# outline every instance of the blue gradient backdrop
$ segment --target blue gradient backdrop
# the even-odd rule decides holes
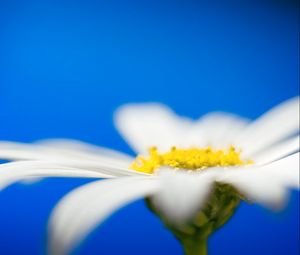
[[[278,103],[299,93],[298,88],[298,3],[294,1],[230,1],[225,2],[175,1],[106,1],[0,1],[0,139],[29,142],[40,138],[59,137],[74,138],[132,153],[114,128],[112,121],[112,112],[120,105],[127,102],[159,101],[168,104],[179,113],[196,118],[208,111],[219,110],[234,112],[253,119]],[[52,207],[69,190],[92,180],[51,178],[30,186],[15,184],[0,193],[0,255],[23,255],[45,254],[46,223]],[[294,255],[299,254],[299,193],[294,191],[287,209],[281,213],[273,214],[261,207],[243,204],[234,218],[210,239],[211,255],[240,254],[285,254]],[[76,252],[80,254],[167,254],[178,255],[183,253],[177,241],[162,226],[158,219],[147,211],[142,201],[138,201],[117,212],[100,227],[96,229]]]

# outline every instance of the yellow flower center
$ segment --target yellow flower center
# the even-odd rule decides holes
[[[242,160],[240,156],[240,151],[238,151],[232,146],[225,150],[215,150],[210,147],[204,148],[196,148],[180,149],[173,147],[167,152],[162,153],[158,152],[157,147],[151,147],[149,150],[149,157],[138,156],[133,162],[130,167],[132,169],[141,172],[148,173],[152,173],[160,167],[170,167],[176,169],[196,170],[200,170],[211,167],[216,167],[239,166],[254,163],[250,160]]]

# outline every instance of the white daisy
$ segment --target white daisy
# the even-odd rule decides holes
[[[25,144],[13,142],[0,142],[0,158],[19,161],[0,165],[0,190],[14,182],[28,178],[50,176],[108,178],[87,184],[69,193],[54,209],[49,225],[50,229],[49,248],[51,254],[60,255],[68,254],[84,239],[86,235],[116,210],[130,202],[146,196],[148,205],[183,244],[186,254],[206,254],[206,239],[215,230],[221,226],[230,218],[241,199],[262,204],[273,209],[281,208],[287,199],[288,188],[299,188],[299,110],[299,98],[293,98],[272,109],[253,122],[228,113],[211,113],[195,121],[177,116],[168,108],[160,104],[131,104],[120,107],[115,116],[115,124],[125,139],[140,156],[133,158],[122,153],[72,140],[46,140],[31,144]]]

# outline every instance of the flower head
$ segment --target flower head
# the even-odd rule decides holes
[[[165,223],[181,241],[189,246],[188,237],[197,234],[202,238],[224,224],[231,215],[241,199],[259,203],[272,208],[281,208],[286,200],[288,188],[299,188],[299,167],[298,162],[299,152],[299,98],[293,98],[272,109],[253,122],[228,113],[215,113],[209,114],[195,121],[175,115],[169,108],[159,104],[132,104],[124,106],[118,110],[115,116],[116,125],[125,139],[137,153],[136,158],[114,151],[71,140],[46,140],[31,144],[25,144],[10,142],[0,142],[0,158],[19,161],[0,165],[0,189],[16,181],[31,177],[56,176],[108,178],[84,185],[68,194],[55,208],[50,220],[50,232],[49,245],[51,253],[58,255],[67,254],[97,225],[104,221],[111,213],[129,202],[146,196],[149,207],[162,218]]]

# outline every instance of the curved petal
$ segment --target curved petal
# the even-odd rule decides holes
[[[299,151],[299,145],[300,147],[299,140],[299,136],[297,136],[280,143],[267,150],[267,151],[262,153],[258,153],[258,155],[254,155],[253,158],[255,164],[262,165],[272,162],[287,156],[293,153],[295,153]]]
[[[236,144],[243,148],[245,157],[250,157],[256,153],[274,144],[299,132],[299,96],[286,101],[275,107],[263,115],[251,124],[241,134],[235,141],[235,145]]]
[[[133,160],[133,158],[109,149],[107,149],[95,146],[98,150],[94,149],[93,151],[89,146],[84,147],[84,143],[78,141],[68,140],[57,140],[53,141],[51,140],[43,140],[39,142],[31,144],[4,141],[0,141],[0,159],[18,160],[35,159],[54,157],[52,158],[62,157],[73,160],[74,159],[78,160],[80,159],[85,160],[89,160],[95,162],[104,162],[113,164],[120,167],[128,167]]]
[[[251,169],[235,169],[234,172],[228,173],[219,178],[218,181],[220,182],[229,184],[233,186],[243,194],[250,201],[262,204],[274,210],[279,209],[283,207],[287,197],[287,191],[285,187],[279,183],[277,178],[273,178],[273,177],[265,173],[259,172],[259,170]]]
[[[42,146],[48,149],[58,150],[62,152],[70,154],[72,153],[75,155],[73,156],[91,157],[95,160],[102,160],[103,158],[107,160],[111,160],[121,165],[119,166],[127,167],[134,159],[134,158],[124,153],[119,152],[114,150],[98,146],[80,141],[71,139],[44,139],[42,140],[38,140],[35,144]]]
[[[295,188],[299,189],[300,187],[299,165],[299,152],[274,162],[261,168],[260,171],[266,172],[269,175],[271,175],[277,178],[280,182],[286,186],[291,188]]]
[[[125,139],[132,147],[136,151],[140,154],[145,154],[150,146],[155,146],[162,151],[167,151],[173,146],[183,147],[202,146],[226,146],[232,143],[233,138],[245,127],[248,121],[232,114],[217,112],[208,114],[201,118],[197,121],[193,121],[187,118],[178,116],[168,108],[163,105],[155,103],[149,104],[130,104],[122,107],[115,113],[115,124],[118,129]]]
[[[0,190],[10,185],[15,182],[26,179],[29,177],[54,177],[58,176],[63,177],[74,177],[95,178],[106,178],[111,177],[94,171],[80,170],[82,169],[71,168],[60,166],[49,162],[29,161],[18,161],[20,162],[15,162],[0,164]]]
[[[116,163],[112,160],[107,160],[98,158],[98,160],[91,159],[90,157],[82,156],[78,155],[76,158],[73,153],[71,156],[66,153],[61,152],[59,149],[55,150],[34,145],[25,144],[8,142],[0,142],[0,158],[3,158],[11,160],[45,160],[59,165],[90,170],[95,171],[108,175],[114,176],[135,175],[148,175],[143,173],[131,170],[127,168],[121,167]]]
[[[94,182],[83,186],[73,191],[63,198],[55,208],[50,219],[49,226],[49,254],[62,255],[67,254],[85,238],[85,236],[99,224],[103,222],[111,213],[128,203],[142,197],[150,195],[157,191],[158,187],[158,182],[152,178],[126,177],[128,178],[120,178],[112,180],[100,181]]]
[[[290,187],[299,187],[299,153],[290,156],[274,162],[271,164],[261,167],[253,167],[235,168],[224,171],[224,173],[217,178],[217,181],[230,184],[237,188],[239,191],[251,201],[260,203],[272,209],[281,209],[285,204],[288,195],[287,188]]]
[[[38,159],[42,157],[40,152],[36,151],[34,146],[28,144],[18,143],[19,142],[0,141],[0,159],[9,160],[33,160]]]
[[[183,135],[186,129],[191,125],[191,121],[189,119],[177,117],[169,108],[161,104],[155,103],[150,103],[148,104],[130,104],[120,107],[115,114],[115,124],[118,129],[124,138],[138,154],[145,154],[150,146],[155,146],[159,148],[157,149],[166,151],[172,146],[177,145],[179,140]]]
[[[188,137],[190,143],[194,146],[193,142],[199,141],[199,135],[203,136],[202,143],[195,145],[202,146],[211,146],[215,148],[226,148],[233,144],[233,140],[238,134],[242,132],[249,122],[247,119],[231,114],[223,112],[213,112],[201,117],[195,124],[195,128],[194,126],[193,131],[190,135],[193,137]]]
[[[201,173],[189,172],[182,170],[173,171],[175,170],[162,169],[159,173],[160,181],[161,182],[160,189],[152,198],[153,204],[166,218],[174,224],[181,224],[193,217],[204,203],[211,190],[215,177],[215,172],[212,170]]]

